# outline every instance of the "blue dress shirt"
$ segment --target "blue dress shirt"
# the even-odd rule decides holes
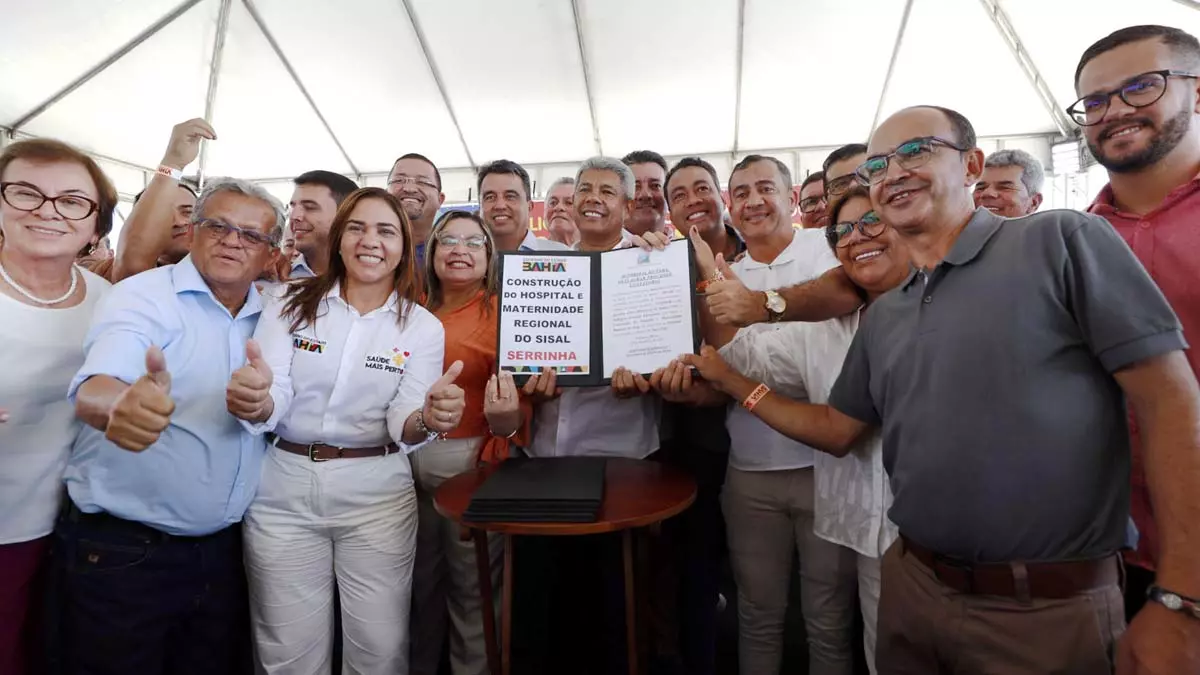
[[[236,318],[216,299],[188,255],[180,263],[140,273],[117,284],[98,308],[85,342],[85,363],[70,385],[68,396],[74,402],[79,386],[91,376],[106,375],[131,384],[145,373],[145,353],[152,344],[163,349],[172,381],[171,395],[177,407],[160,439],[140,453],[127,451],[106,440],[103,433],[85,424],[75,441],[64,479],[71,499],[84,513],[104,512],[176,535],[200,536],[212,533],[240,521],[257,490],[265,439],[248,434],[226,408],[225,390],[233,372],[245,364],[245,343],[253,334],[261,309],[260,297],[252,285],[246,301]]]

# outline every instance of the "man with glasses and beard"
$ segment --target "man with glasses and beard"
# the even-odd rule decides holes
[[[1200,341],[1200,302],[1195,290],[1200,273],[1200,135],[1197,76],[1200,72],[1200,45],[1195,37],[1177,29],[1161,26],[1136,26],[1116,31],[1085,50],[1076,73],[1076,91],[1082,98],[1068,110],[1080,126],[1093,156],[1107,169],[1110,182],[1100,193],[1089,210],[1107,219],[1133,250],[1179,316],[1186,338]],[[1144,604],[1161,551],[1154,505],[1149,498],[1141,444],[1146,440],[1144,432],[1134,425],[1133,485],[1131,511],[1140,536],[1136,551],[1128,554],[1126,608],[1129,618]],[[1193,348],[1186,353],[1193,372],[1200,372],[1200,352]]]
[[[441,182],[440,172],[435,164],[425,156],[417,153],[409,153],[402,156],[395,161],[388,177],[387,190],[399,199],[409,220],[416,250],[416,260],[423,264],[425,247],[439,209],[445,200]]]
[[[665,160],[659,153],[648,150],[640,150],[629,153],[622,158],[622,162],[632,169],[635,179],[635,193],[633,211],[626,224],[626,231],[634,235],[641,236],[648,232],[666,233],[666,200],[664,190],[665,179],[668,168]]]
[[[808,175],[801,184],[799,192],[799,208],[803,227],[807,229],[824,227],[828,224],[827,205],[825,195],[824,172],[818,171]]]

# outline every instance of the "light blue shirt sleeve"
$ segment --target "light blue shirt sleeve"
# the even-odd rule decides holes
[[[80,384],[94,376],[107,374],[130,385],[146,372],[145,363],[146,352],[153,344],[162,347],[170,340],[170,332],[163,324],[163,308],[156,305],[152,293],[139,292],[134,277],[126,282],[116,285],[97,309],[84,343],[85,363],[69,384],[68,397],[74,403]]]

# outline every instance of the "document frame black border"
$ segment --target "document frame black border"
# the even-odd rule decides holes
[[[526,251],[500,252],[497,264],[498,292],[496,325],[497,329],[497,359],[495,369],[499,373],[502,344],[501,334],[504,312],[505,260],[510,257],[586,257],[594,259],[590,271],[591,282],[590,295],[591,311],[589,315],[591,321],[589,347],[589,372],[587,376],[559,378],[557,387],[609,386],[612,378],[602,377],[603,367],[603,336],[604,332],[602,304],[600,293],[602,282],[601,260],[605,254],[627,249],[614,249],[610,251]],[[688,250],[689,290],[693,344],[693,353],[699,353],[702,342],[697,307],[698,294],[695,290],[698,282],[698,274],[692,242],[685,238],[672,241],[669,246],[686,245]],[[514,383],[522,387],[534,373],[513,373]],[[646,378],[651,373],[642,373]]]

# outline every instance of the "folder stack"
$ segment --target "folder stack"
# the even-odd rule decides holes
[[[600,457],[564,457],[560,458],[511,458],[503,462],[476,491],[464,515],[464,519],[471,522],[595,522],[604,496],[605,470],[605,459]]]

